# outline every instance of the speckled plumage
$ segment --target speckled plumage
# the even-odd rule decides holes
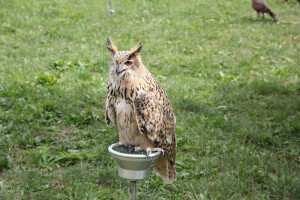
[[[160,158],[155,161],[154,166],[154,171],[163,178],[164,182],[169,183],[176,180],[175,164],[176,150],[176,136],[174,128],[175,122],[175,116],[166,93],[154,77],[143,64],[140,55],[141,43],[136,47],[130,51],[118,51],[108,37],[108,48],[112,53],[107,96],[106,103],[106,121],[108,126],[112,122],[118,130],[120,143],[126,146],[133,145],[140,149],[153,151],[163,149],[164,153]],[[130,64],[128,67],[126,64]]]

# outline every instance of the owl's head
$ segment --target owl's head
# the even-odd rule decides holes
[[[111,62],[111,71],[115,76],[117,78],[121,78],[129,74],[136,73],[140,70],[143,66],[141,59],[140,52],[142,48],[142,46],[141,42],[135,47],[132,50],[128,51],[118,51],[116,46],[113,43],[110,38],[107,38],[107,47],[109,51],[111,51],[112,55]]]

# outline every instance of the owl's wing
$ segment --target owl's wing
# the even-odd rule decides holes
[[[174,129],[175,119],[172,108],[170,104],[166,94],[164,91],[161,91],[155,95],[153,92],[149,92],[140,94],[134,101],[134,110],[136,119],[140,132],[147,135],[149,139],[151,139],[157,147],[163,148],[166,152],[170,160],[175,160],[176,152],[176,138]]]
[[[112,121],[115,125],[116,119],[116,115],[115,110],[113,105],[114,101],[114,97],[112,95],[112,87],[110,83],[108,86],[108,90],[106,100],[106,112],[105,110],[106,125],[109,126],[111,122]]]

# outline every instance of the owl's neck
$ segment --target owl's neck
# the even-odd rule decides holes
[[[120,78],[111,78],[110,82],[111,84],[113,96],[118,97],[125,99],[129,101],[132,101],[142,93],[147,92],[148,90],[149,80],[153,79],[151,74],[148,70],[148,69],[144,67],[144,69],[135,72],[138,72],[136,73],[129,73]]]

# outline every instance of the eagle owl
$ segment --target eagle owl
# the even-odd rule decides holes
[[[107,47],[112,53],[110,65],[109,81],[106,102],[106,122],[109,127],[111,121],[119,133],[119,143],[116,145],[135,146],[135,150],[145,150],[148,154],[152,151],[162,151],[163,153],[154,163],[154,172],[163,178],[165,183],[170,183],[176,179],[175,163],[176,151],[176,136],[174,128],[175,122],[175,116],[166,93],[154,77],[143,64],[141,58],[140,53],[142,46],[140,43],[130,51],[118,51],[116,47],[108,37],[107,41],[108,45]]]

